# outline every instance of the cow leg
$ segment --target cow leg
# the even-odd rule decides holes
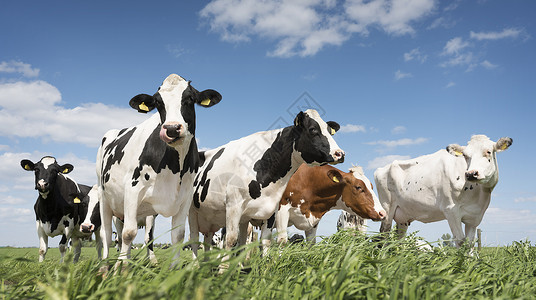
[[[76,263],[78,262],[81,252],[82,244],[79,238],[73,237],[71,237],[71,240],[73,244],[74,251],[74,255],[73,262]]]
[[[171,241],[173,245],[177,245],[184,241],[185,231],[185,226],[188,210],[189,212],[189,207],[182,207],[177,214],[172,217]],[[178,264],[179,256],[180,258],[181,247],[177,247],[176,253],[173,258],[173,260],[170,267],[173,268]]]
[[[190,208],[190,212],[188,217],[189,227],[190,232],[189,245],[191,246],[193,259],[197,259],[199,246],[199,232],[198,217],[198,213],[196,209],[193,206]],[[206,242],[206,236],[205,238],[205,244]]]
[[[409,222],[405,223],[399,223],[397,222],[396,226],[396,230],[397,236],[400,240],[401,239],[406,235],[408,227],[410,226]]]
[[[270,248],[271,244],[272,228],[268,227],[268,222],[264,221],[261,227],[261,241],[262,247],[263,257],[267,255],[268,253],[268,249]]]
[[[460,220],[449,214],[446,214],[447,220],[450,228],[453,234],[453,239],[455,242],[457,247],[459,247],[462,245],[464,237],[463,229],[462,228],[462,224]]]
[[[137,207],[125,208],[124,225],[122,232],[122,241],[120,254],[118,259],[123,260],[130,259],[131,249],[131,245],[137,234],[138,229],[137,222]]]
[[[306,237],[307,242],[312,245],[316,243],[316,237],[317,227],[319,226],[314,226],[312,229],[308,230],[305,231]]]
[[[287,230],[289,219],[289,210],[288,205],[285,205],[280,207],[278,211],[276,211],[275,216],[275,223],[277,231],[277,243],[282,244],[286,244],[288,241],[288,237]]]
[[[145,243],[147,248],[147,257],[149,258],[150,262],[155,264],[157,263],[157,259],[156,257],[153,249],[154,233],[155,217],[151,215],[146,217],[145,239]]]
[[[98,253],[98,259],[101,260],[102,258],[102,250],[103,246],[101,233],[102,229],[102,227],[101,227],[96,231],[94,232],[96,245],[97,255]]]
[[[471,247],[472,247],[475,241],[475,238],[477,226],[473,226],[471,225],[465,224],[465,239],[467,239],[470,243]]]
[[[60,254],[61,255],[60,262],[62,262],[64,261],[64,257],[67,249],[67,245],[69,241],[69,237],[68,239],[65,234],[63,234],[61,240],[59,244],[59,248]]]
[[[101,201],[99,207],[100,212],[101,216],[101,227],[100,232],[103,249],[102,259],[107,259],[109,255],[109,247],[111,246],[112,234],[112,211],[110,207],[106,203],[103,197],[103,193],[99,193]]]
[[[116,243],[115,247],[118,253],[119,252],[120,252],[122,244],[122,233],[124,225],[122,221],[118,218],[117,217],[113,217],[113,222],[116,229],[116,239],[115,243]]]
[[[248,238],[249,221],[245,223],[239,223],[238,240],[238,245],[241,246],[245,245]]]
[[[43,229],[39,224],[39,222],[37,222],[37,229],[39,240],[39,245],[40,243],[39,250],[39,262],[43,262],[48,249],[48,237]]]

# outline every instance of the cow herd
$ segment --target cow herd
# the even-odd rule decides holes
[[[120,261],[130,258],[131,245],[140,226],[146,226],[145,240],[149,259],[156,261],[152,247],[155,216],[171,217],[171,242],[175,244],[184,242],[186,221],[188,221],[193,255],[197,255],[199,232],[209,244],[215,233],[224,227],[226,232],[224,247],[228,249],[246,242],[251,224],[260,227],[262,246],[270,246],[272,228],[277,227],[277,242],[287,243],[287,227],[293,225],[306,233],[307,240],[314,241],[319,221],[325,213],[333,209],[341,209],[344,213],[339,220],[341,227],[358,217],[382,222],[381,232],[390,231],[394,219],[399,235],[403,235],[412,221],[433,222],[446,219],[457,242],[474,239],[475,232],[490,202],[491,192],[499,180],[496,153],[506,150],[512,143],[512,138],[502,138],[495,142],[482,135],[474,135],[466,146],[452,145],[435,153],[404,161],[395,161],[374,173],[378,196],[360,167],[352,167],[347,173],[330,166],[344,161],[345,154],[332,137],[340,127],[336,122],[323,120],[316,110],[311,109],[297,113],[293,125],[281,129],[258,132],[207,151],[198,151],[195,134],[196,124],[195,106],[209,108],[219,103],[223,97],[215,90],[197,91],[190,82],[172,73],[163,82],[154,95],[140,94],[130,100],[129,105],[140,113],[157,112],[140,124],[119,130],[110,130],[104,136],[98,150],[96,163],[97,183],[94,187],[78,184],[66,174],[74,170],[71,164],[59,165],[54,157],[43,157],[37,164],[25,159],[20,162],[23,169],[35,172],[35,187],[39,193],[35,206],[37,230],[40,242],[38,260],[43,261],[48,248],[47,237],[61,235],[60,249],[62,260],[69,240],[74,244],[76,261],[80,255],[81,239],[95,234],[99,257],[108,258],[112,239],[112,221],[117,229],[120,242]],[[180,248],[174,258],[175,263],[180,255]]]

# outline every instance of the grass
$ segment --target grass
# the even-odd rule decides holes
[[[219,249],[205,253],[200,251],[200,260],[192,261],[190,251],[183,251],[178,269],[169,270],[173,249],[157,250],[159,265],[153,266],[144,263],[144,250],[136,251],[128,267],[118,274],[104,274],[98,271],[104,263],[113,264],[114,259],[104,262],[97,261],[95,249],[84,247],[79,264],[59,263],[59,254],[56,249],[51,249],[44,263],[37,263],[37,249],[0,248],[0,298],[5,299],[217,299],[492,299],[533,299],[536,294],[536,248],[528,242],[516,242],[509,246],[496,248],[484,248],[479,256],[468,256],[467,248],[435,248],[430,252],[421,251],[415,246],[416,238],[411,236],[399,241],[390,238],[383,242],[371,242],[371,238],[350,232],[340,232],[313,246],[302,244],[271,248],[267,257],[261,257],[256,244],[246,246],[247,250],[252,250],[251,259],[245,260],[246,251],[232,250],[228,270],[218,275],[219,255],[230,254]]]

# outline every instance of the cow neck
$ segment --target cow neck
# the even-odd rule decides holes
[[[265,138],[266,142],[270,143],[270,147],[263,153],[262,158],[255,163],[254,170],[256,173],[256,179],[260,184],[262,188],[267,187],[270,183],[274,183],[283,178],[290,177],[304,161],[299,154],[294,149],[297,134],[294,131],[294,126],[290,126],[285,128],[277,130],[267,131],[263,138]]]
[[[313,195],[310,209],[314,216],[318,218],[321,217],[330,210],[338,208],[338,201],[340,200],[342,204],[342,189],[340,185],[330,184],[326,186],[317,185],[318,181],[311,181],[313,187],[312,192]]]

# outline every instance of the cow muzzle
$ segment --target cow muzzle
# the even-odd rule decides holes
[[[82,224],[80,227],[80,231],[84,233],[92,233],[94,231],[95,227],[93,224]]]
[[[467,171],[465,174],[466,180],[469,181],[473,182],[478,180],[479,178],[479,172],[475,170],[470,170],[472,171]]]
[[[37,190],[40,192],[45,193],[49,191],[49,186],[50,186],[48,182],[43,181],[42,179],[38,181],[35,188]]]
[[[334,163],[342,163],[344,162],[345,154],[343,150],[339,149],[340,150],[336,150],[333,155]]]
[[[161,128],[159,135],[161,139],[165,142],[169,144],[174,142],[180,139],[184,131],[184,127],[180,124],[176,123],[165,123]]]

